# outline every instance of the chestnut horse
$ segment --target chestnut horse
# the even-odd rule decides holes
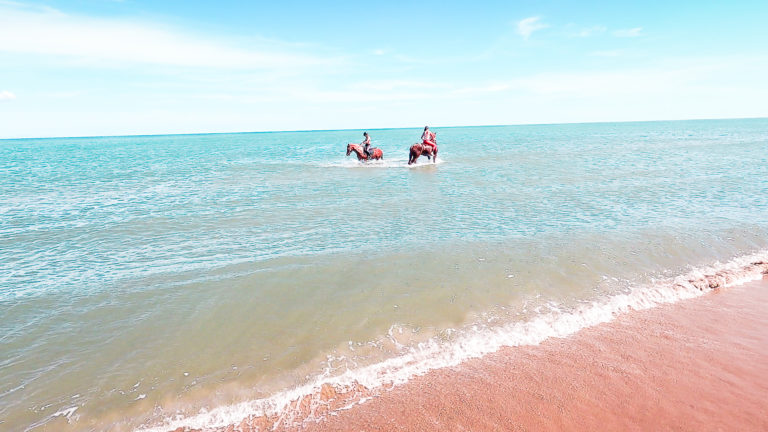
[[[378,160],[383,159],[383,153],[381,149],[377,148],[372,148],[372,156],[369,158],[365,153],[360,145],[354,143],[350,143],[347,147],[346,155],[349,156],[353,150],[355,152],[359,161],[365,161],[371,159]]]
[[[409,158],[408,165],[415,163],[419,157],[419,156],[424,155],[429,159],[433,159],[432,160],[435,164],[438,150],[435,146],[434,155],[430,146],[420,143],[416,143],[410,147]]]

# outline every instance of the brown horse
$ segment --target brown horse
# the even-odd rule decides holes
[[[377,148],[371,148],[373,155],[369,158],[363,150],[361,146],[354,143],[350,143],[347,147],[346,155],[349,156],[352,151],[355,152],[359,161],[366,161],[370,159],[377,160],[383,159],[383,153],[381,149]]]
[[[425,155],[428,159],[432,159],[435,164],[438,151],[436,146],[434,150],[434,155],[431,147],[420,143],[416,143],[410,147],[409,158],[408,165],[415,164],[420,155]]]

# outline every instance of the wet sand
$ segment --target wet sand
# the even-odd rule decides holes
[[[586,329],[569,338],[549,340],[539,346],[510,348],[451,369],[435,371],[383,394],[366,403],[314,424],[305,424],[302,430],[365,431],[401,430],[405,431],[590,430],[768,430],[768,280],[712,292],[702,297],[650,310],[629,313],[608,324]]]
[[[301,402],[314,412],[298,426],[288,427],[289,419],[251,418],[238,425],[227,427],[227,431],[280,430],[325,431],[486,431],[679,430],[716,431],[720,430],[763,431],[768,429],[768,278],[761,281],[711,292],[701,297],[644,311],[629,312],[609,323],[585,329],[568,338],[548,340],[537,346],[507,348],[482,358],[468,361],[457,367],[433,371],[392,389],[372,392],[360,388],[356,397],[371,396],[370,400],[347,409],[337,409],[349,403],[350,395],[339,395],[331,388],[325,389],[313,403]]]

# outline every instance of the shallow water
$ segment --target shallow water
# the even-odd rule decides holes
[[[464,332],[479,328],[481,332],[592,303],[723,261],[765,250],[768,246],[768,119],[675,122],[438,128],[439,164],[422,160],[416,168],[406,168],[408,146],[421,134],[415,129],[369,131],[386,160],[364,165],[344,155],[346,143],[357,139],[362,131],[345,131],[20,140],[0,141],[0,394],[0,425],[12,430],[129,429],[238,402],[267,399],[312,382],[394,359],[428,341],[451,351]]]

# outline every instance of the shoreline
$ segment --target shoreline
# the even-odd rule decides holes
[[[461,430],[487,431],[500,430],[764,430],[768,428],[768,406],[763,402],[768,386],[762,378],[768,373],[768,320],[763,311],[768,302],[768,276],[761,280],[713,290],[700,297],[621,314],[612,321],[583,329],[565,338],[552,337],[537,345],[509,347],[456,366],[433,370],[402,385],[383,389],[368,389],[362,386],[339,392],[325,384],[317,395],[294,401],[291,408],[302,415],[285,417],[252,416],[230,426],[203,430],[230,431],[368,431],[391,430],[416,431]],[[175,432],[200,430],[192,428],[175,428]]]
[[[458,367],[433,371],[366,403],[310,424],[277,430],[321,431],[326,430],[475,430],[768,430],[768,406],[765,402],[768,386],[764,379],[768,371],[768,317],[763,313],[768,302],[768,277],[761,280],[714,291],[704,296],[647,310],[627,312],[608,323],[585,329],[567,338],[551,338],[537,346],[508,347],[480,359],[469,360]]]

